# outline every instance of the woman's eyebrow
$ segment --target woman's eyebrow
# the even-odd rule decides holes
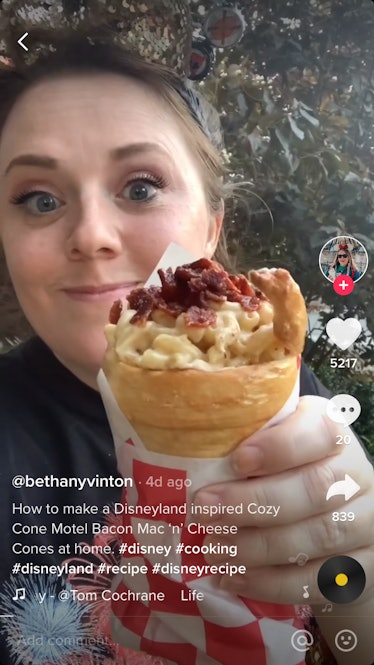
[[[150,142],[143,142],[139,143],[135,143],[120,147],[115,149],[110,152],[110,157],[112,161],[117,161],[125,157],[129,157],[140,153],[153,152],[157,152],[166,156],[170,157],[169,152],[159,144]]]
[[[11,161],[2,175],[5,176],[16,166],[36,166],[44,168],[53,169],[57,168],[58,162],[53,158],[46,156],[40,155],[27,154],[18,156],[11,160]]]
[[[111,161],[118,161],[124,158],[148,152],[156,152],[170,158],[169,153],[160,145],[156,143],[144,142],[130,144],[113,149],[109,154]],[[44,155],[25,154],[18,156],[11,160],[4,173],[3,176],[6,176],[14,166],[35,166],[40,168],[53,169],[58,169],[59,161],[54,158]]]

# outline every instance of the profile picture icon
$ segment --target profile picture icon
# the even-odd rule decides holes
[[[347,275],[355,282],[359,281],[364,275],[368,266],[368,255],[366,250],[360,241],[353,237],[345,236],[338,236],[325,243],[320,252],[319,261],[320,268],[323,274],[329,281],[333,283],[337,277]]]

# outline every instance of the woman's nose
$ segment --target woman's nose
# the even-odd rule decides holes
[[[92,199],[80,205],[76,214],[72,213],[74,219],[69,220],[67,236],[66,242],[69,258],[76,259],[109,258],[116,256],[122,251],[122,230],[119,218],[120,212],[113,202],[109,205],[107,200],[103,202],[97,199]]]

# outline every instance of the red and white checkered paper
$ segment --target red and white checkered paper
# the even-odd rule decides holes
[[[292,648],[291,637],[295,629],[303,629],[303,624],[297,616],[295,607],[253,601],[217,588],[215,576],[199,577],[195,574],[181,575],[177,573],[157,574],[151,572],[154,564],[202,565],[206,564],[203,554],[177,554],[175,550],[179,542],[192,545],[202,545],[205,535],[190,535],[186,528],[187,521],[199,522],[198,515],[190,516],[187,509],[187,515],[175,514],[151,516],[123,515],[123,525],[132,525],[132,535],[123,535],[123,543],[146,545],[173,545],[168,560],[163,554],[129,555],[121,557],[121,564],[128,562],[147,566],[147,575],[117,575],[113,581],[112,589],[118,592],[129,590],[163,592],[166,596],[164,602],[112,601],[112,636],[121,645],[166,658],[171,662],[180,665],[248,665],[249,659],[257,665],[300,665],[305,662],[301,654]],[[152,505],[171,506],[189,504],[198,488],[214,483],[234,479],[228,458],[199,459],[175,457],[156,453],[146,450],[131,426],[120,411],[103,374],[99,378],[100,388],[114,437],[119,470],[123,477],[133,477],[133,487],[124,490],[123,503],[145,506]],[[273,424],[293,411],[297,403],[299,388],[297,384],[286,405],[269,424]],[[156,525],[164,525],[164,534],[139,534],[137,524],[146,522]],[[182,589],[186,599],[189,588],[204,592],[204,600],[181,601]],[[170,479],[179,480],[181,486],[187,478],[192,484],[182,489],[167,486]],[[149,477],[162,479],[159,487],[145,484]],[[235,557],[227,556],[227,561],[235,565]],[[181,528],[173,533],[170,524]]]
[[[113,580],[112,589],[120,593],[126,590],[165,593],[165,600],[161,602],[152,601],[112,600],[112,637],[121,645],[167,659],[171,665],[258,665],[301,665],[305,663],[303,655],[292,647],[291,638],[296,629],[303,629],[303,622],[297,617],[297,607],[255,601],[218,589],[216,575],[199,577],[195,574],[182,575],[178,573],[152,573],[153,564],[206,565],[202,553],[190,555],[176,553],[175,549],[180,542],[192,545],[202,545],[205,535],[190,535],[186,528],[188,522],[199,522],[199,515],[187,514],[168,514],[142,517],[123,514],[123,525],[132,525],[132,535],[123,535],[123,543],[146,545],[173,545],[168,559],[162,554],[129,555],[121,557],[121,564],[130,563],[147,566],[147,575],[118,574]],[[98,377],[99,386],[113,434],[119,471],[124,478],[133,477],[133,487],[125,490],[122,502],[131,505],[189,506],[197,490],[209,484],[236,479],[228,458],[183,458],[148,451],[118,406],[102,370]],[[299,380],[281,411],[268,422],[266,428],[277,423],[295,410],[299,396]],[[176,266],[194,258],[175,252],[175,245],[168,249],[159,265]],[[164,525],[164,534],[138,534],[138,523]],[[203,591],[205,599],[182,601],[182,591],[185,599],[189,590]],[[145,483],[150,476],[163,479],[160,487]],[[179,480],[184,489],[167,486],[170,479]],[[227,562],[235,565],[235,558],[227,555]],[[154,271],[148,283],[157,283]],[[173,532],[172,525],[180,527]],[[190,487],[183,485],[186,479]]]

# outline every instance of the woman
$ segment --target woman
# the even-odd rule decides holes
[[[113,46],[91,47],[82,43],[77,47],[72,42],[42,64],[25,68],[24,78],[11,74],[1,78],[0,175],[0,231],[8,269],[21,306],[37,337],[0,359],[3,534],[1,545],[2,614],[11,614],[3,624],[0,655],[2,665],[17,663],[132,663],[134,657],[111,642],[107,623],[110,607],[95,597],[96,590],[110,587],[110,574],[91,575],[89,563],[115,564],[117,552],[113,537],[90,539],[87,523],[116,523],[112,505],[121,498],[112,440],[95,380],[106,348],[103,330],[111,303],[145,280],[170,242],[176,242],[197,255],[211,257],[218,247],[224,215],[223,168],[218,154],[175,87],[175,77]],[[374,646],[368,627],[373,605],[373,470],[353,432],[350,446],[336,446],[337,436],[344,431],[326,418],[323,390],[306,368],[302,369],[302,398],[296,412],[281,424],[241,445],[233,457],[238,481],[208,488],[201,502],[219,501],[232,505],[252,502],[283,505],[277,526],[269,526],[265,516],[236,517],[239,558],[248,568],[240,594],[260,601],[284,605],[301,603],[304,585],[318,614],[325,601],[316,584],[318,570],[325,558],[344,553],[357,558],[366,569],[367,585],[364,594],[349,607],[349,624],[361,641],[352,660],[334,646],[335,634],[348,624],[338,606],[333,616],[322,615],[317,619],[338,663],[369,665],[374,659]],[[361,486],[360,494],[352,499],[334,498],[334,511],[356,511],[358,518],[348,525],[333,521],[325,499],[328,487],[348,471]],[[277,662],[283,665],[299,663],[304,655],[280,642]],[[289,563],[301,549],[310,557],[303,567]],[[110,487],[90,486],[84,479],[112,478]],[[235,579],[221,581],[236,594]],[[41,567],[66,564],[61,572]],[[78,476],[81,490],[67,481]],[[93,594],[81,603],[78,592]],[[27,598],[11,602],[11,595],[22,597],[22,588]],[[263,633],[264,654],[270,635]],[[87,567],[83,572],[73,567],[79,562]],[[325,665],[335,662],[331,655],[326,655]],[[250,642],[244,656],[251,658]]]
[[[363,275],[358,270],[352,257],[352,255],[348,248],[348,244],[339,244],[339,247],[336,253],[333,263],[328,268],[325,273],[329,280],[333,281],[340,275],[349,275],[355,282]]]

